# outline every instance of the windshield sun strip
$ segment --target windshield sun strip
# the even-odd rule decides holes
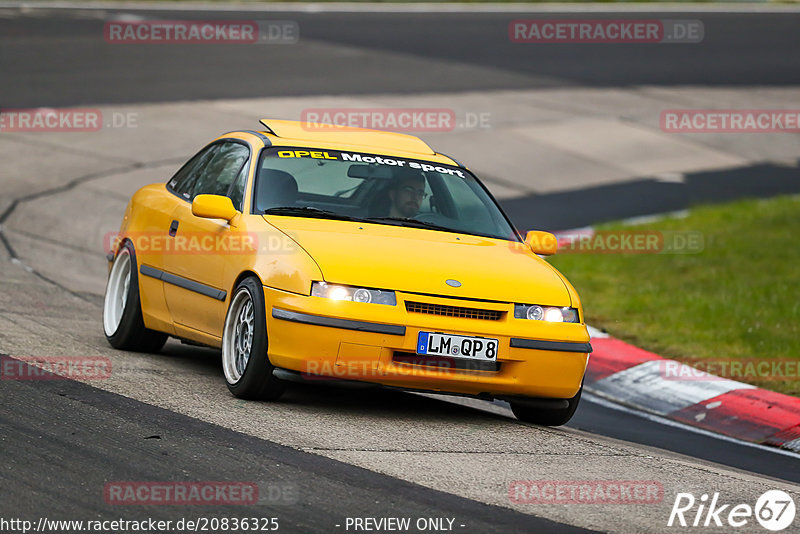
[[[445,163],[400,156],[392,156],[362,152],[357,150],[328,149],[315,147],[277,147],[273,145],[263,147],[257,157],[259,164],[255,170],[251,193],[253,197],[251,204],[251,213],[265,215],[294,216],[299,217],[314,218],[310,212],[296,215],[282,214],[269,214],[257,209],[255,198],[256,186],[265,159],[269,157],[275,157],[279,151],[293,151],[297,150],[314,151],[323,151],[354,154],[364,159],[365,157],[400,160],[431,166],[448,168],[454,172],[458,172],[463,179],[471,179],[487,196],[503,220],[512,232],[509,236],[469,231],[441,226],[433,223],[429,226],[425,226],[425,221],[420,221],[420,225],[411,225],[397,224],[344,214],[325,217],[320,216],[316,218],[327,218],[334,220],[343,220],[373,224],[389,225],[431,230],[516,242],[524,242],[519,231],[485,185],[470,171],[462,165]]]

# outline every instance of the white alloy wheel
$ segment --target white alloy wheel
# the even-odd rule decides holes
[[[130,254],[127,248],[122,248],[116,258],[112,267],[106,287],[104,300],[103,315],[104,331],[107,336],[113,336],[119,328],[128,298],[131,276],[131,266],[132,264]]]
[[[238,290],[234,296],[226,317],[223,333],[222,352],[223,366],[225,377],[229,384],[237,384],[244,373],[250,358],[254,334],[254,313],[253,300],[248,290],[243,287]]]

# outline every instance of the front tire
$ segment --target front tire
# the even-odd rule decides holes
[[[141,302],[139,292],[137,265],[135,251],[130,242],[125,242],[120,248],[115,258],[110,272],[105,291],[103,309],[103,323],[105,336],[110,345],[116,349],[140,352],[157,352],[162,348],[168,337],[166,334],[148,329],[144,325],[141,309]]]
[[[511,409],[515,416],[521,421],[535,424],[543,426],[560,426],[566,424],[572,417],[577,409],[581,396],[583,388],[583,383],[576,395],[572,398],[567,400],[568,404],[565,408],[549,409],[526,403],[524,400],[516,402],[510,402]]]
[[[274,367],[269,360],[267,353],[266,309],[263,288],[259,280],[252,276],[246,278],[239,283],[233,293],[224,324],[222,346],[222,363],[228,389],[236,397],[246,399],[274,400],[280,397],[286,385],[272,374]]]

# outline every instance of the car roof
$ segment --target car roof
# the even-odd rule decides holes
[[[384,131],[335,125],[276,119],[262,119],[261,122],[266,129],[259,132],[248,130],[227,133],[224,137],[232,134],[257,136],[274,146],[292,146],[361,152],[365,152],[427,160],[452,165],[461,166],[458,162],[447,156],[436,152],[427,143],[413,135]]]
[[[311,123],[311,122],[268,119],[264,119],[260,121],[267,129],[267,133],[283,139],[287,139],[317,143],[332,143],[374,148],[384,150],[394,150],[429,155],[436,155],[435,151],[423,141],[416,136],[392,132],[336,125]]]

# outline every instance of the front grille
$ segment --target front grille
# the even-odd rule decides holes
[[[408,312],[419,313],[443,316],[476,319],[497,321],[501,319],[503,312],[501,311],[444,305],[418,302],[406,301],[405,305]]]
[[[442,369],[476,371],[487,371],[496,372],[500,371],[501,366],[500,362],[494,361],[486,361],[447,357],[448,356],[429,356],[419,355],[410,352],[394,351],[392,360],[395,362],[427,367],[433,367]]]

